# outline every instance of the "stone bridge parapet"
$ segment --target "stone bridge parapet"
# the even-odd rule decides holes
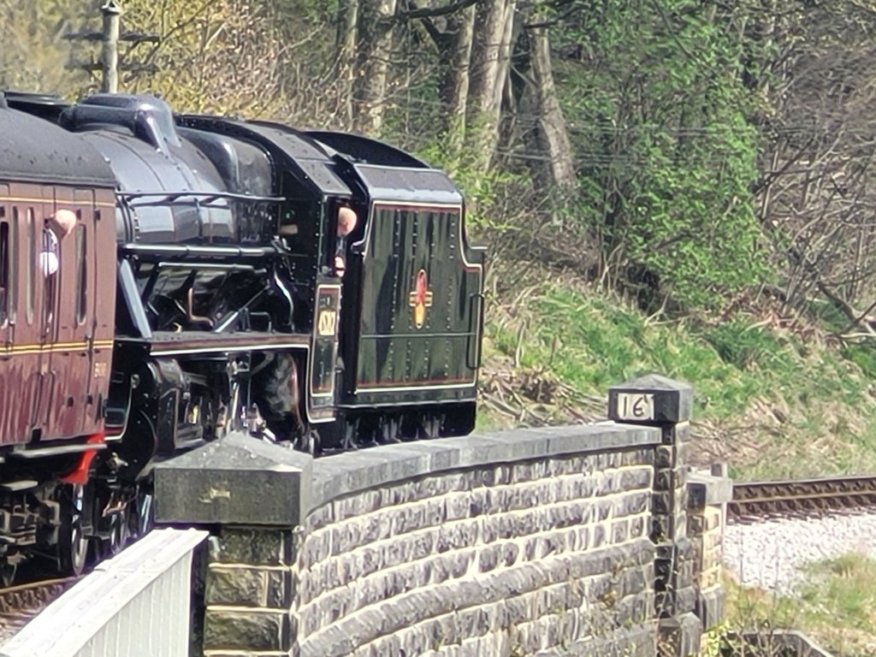
[[[692,393],[689,387],[658,377],[647,377],[611,390],[609,414],[616,422],[536,429],[384,446],[317,459],[242,435],[233,435],[160,466],[156,472],[156,516],[159,523],[203,526],[213,533],[199,615],[203,654],[213,657],[239,655],[355,656],[572,655],[655,656],[659,639],[679,656],[696,650],[703,624],[694,612],[703,606],[699,594],[704,563],[700,504],[693,538],[689,538],[685,454]]]

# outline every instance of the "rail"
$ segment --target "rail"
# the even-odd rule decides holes
[[[727,513],[729,521],[740,522],[754,518],[800,516],[817,516],[840,511],[859,510],[876,506],[876,476],[845,476],[814,479],[785,481],[743,482],[734,484],[732,501],[728,503]]]

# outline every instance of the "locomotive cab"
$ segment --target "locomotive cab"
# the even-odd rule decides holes
[[[397,148],[357,135],[329,132],[309,132],[310,136],[332,149],[342,176],[358,193],[355,200],[357,210],[365,219],[348,248],[350,260],[344,282],[341,352],[345,361],[338,407],[346,419],[345,440],[368,443],[465,435],[474,428],[477,384],[483,316],[483,278],[484,250],[470,246],[465,233],[463,198],[448,176]]]
[[[258,122],[245,122],[213,117],[183,115],[176,118],[181,132],[210,153],[227,153],[238,149],[241,142],[263,149],[270,159],[273,173],[273,192],[279,199],[275,221],[270,226],[280,266],[279,274],[286,283],[292,306],[294,332],[307,336],[304,348],[277,355],[274,362],[256,377],[254,400],[277,436],[304,435],[309,442],[305,448],[316,449],[317,428],[325,436],[325,427],[336,420],[336,381],[342,272],[337,269],[338,217],[342,209],[349,206],[353,193],[348,185],[336,174],[334,162],[322,146],[306,135],[282,125]],[[284,379],[293,381],[290,389],[279,383]]]

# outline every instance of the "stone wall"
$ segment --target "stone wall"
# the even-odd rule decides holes
[[[241,652],[251,655],[268,655],[287,654],[294,636],[291,612],[295,589],[292,530],[252,528],[236,525],[217,528],[210,545],[204,597],[202,645],[206,654],[234,654]]]
[[[591,643],[631,627],[646,628],[653,617],[653,545],[647,536],[653,473],[653,449],[636,449],[485,466],[429,476],[336,499],[311,513],[304,524],[304,539],[296,562],[299,587],[296,610],[300,654],[373,656],[395,654],[477,655],[532,654],[540,650]],[[640,633],[638,645],[654,647],[647,631]],[[650,654],[631,645],[629,654]]]
[[[698,542],[687,540],[687,495],[676,430],[689,416],[689,388],[653,376],[613,391],[612,415],[626,422],[532,430],[386,446],[317,459],[239,434],[160,466],[156,473],[156,517],[162,523],[205,525],[213,530],[203,606],[203,646],[205,655],[445,656],[602,655],[655,656],[659,637],[670,638],[678,656],[695,650],[703,626],[694,614]],[[622,406],[641,394],[651,395],[651,412],[625,419]]]
[[[721,581],[721,574],[723,566],[723,531],[726,520],[726,505],[732,500],[733,488],[732,481],[727,475],[725,466],[718,466],[709,471],[691,473],[688,483],[688,528],[693,550],[695,585],[697,596],[695,610],[705,629],[709,629],[719,624],[724,615],[725,594]]]

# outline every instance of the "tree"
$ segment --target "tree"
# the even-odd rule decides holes
[[[751,102],[738,77],[740,51],[737,33],[726,30],[707,6],[692,0],[624,0],[617,2],[565,2],[554,30],[557,50],[565,54],[559,68],[564,97],[564,110],[571,126],[581,193],[577,216],[582,228],[588,231],[600,256],[596,271],[604,284],[637,288],[641,303],[653,308],[668,298],[683,304],[720,304],[724,294],[760,279],[759,227],[752,208],[750,190],[756,178],[756,134],[746,115]]]
[[[577,188],[577,175],[571,141],[568,133],[567,126],[554,81],[551,44],[549,36],[551,24],[555,17],[544,4],[538,4],[531,20],[531,24],[524,27],[516,50],[520,51],[520,45],[528,49],[527,57],[521,57],[522,53],[516,52],[517,60],[526,63],[517,73],[523,78],[524,86],[518,108],[534,117],[532,137],[529,142],[536,157],[531,160],[533,173],[542,189],[553,189],[560,196],[567,195]]]
[[[67,68],[70,57],[70,44],[63,36],[82,20],[85,10],[81,3],[74,0],[59,0],[55,2],[39,1],[23,3],[13,0],[0,0],[0,8],[4,29],[3,47],[0,51],[0,89],[70,93],[88,80],[84,71]]]
[[[516,0],[483,0],[477,7],[475,22],[478,27],[475,31],[470,60],[470,79],[466,109],[466,147],[472,149],[481,166],[488,167],[497,143],[500,114],[509,71]]]
[[[358,11],[358,24],[356,36],[357,46],[353,93],[353,117],[355,128],[364,134],[379,135],[383,126],[386,104],[387,81],[388,77],[393,35],[394,16],[396,11],[396,0],[370,0],[360,3]]]
[[[800,2],[785,6],[785,11],[761,14],[748,24],[747,40],[755,45],[761,33],[767,35],[750,68],[759,74],[751,76],[751,85],[766,101],[759,118],[763,143],[760,181],[757,189],[760,220],[771,241],[783,272],[776,292],[788,310],[807,311],[813,299],[823,298],[845,318],[845,329],[873,330],[871,324],[876,298],[876,227],[872,209],[876,200],[876,172],[873,167],[876,97],[870,81],[876,72],[871,34],[876,25],[876,7],[871,3],[847,3],[834,1],[812,5]]]

